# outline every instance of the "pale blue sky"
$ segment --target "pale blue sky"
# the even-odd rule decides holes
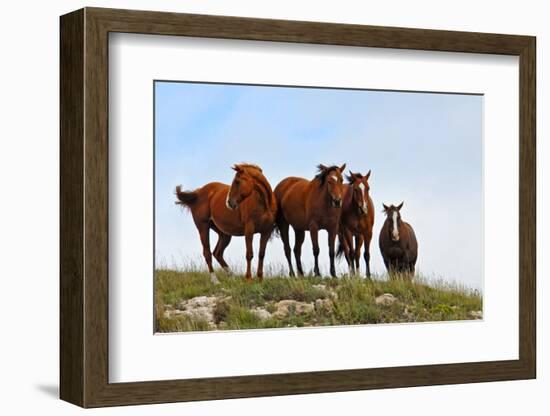
[[[418,270],[429,276],[462,282],[471,287],[482,289],[482,130],[483,96],[469,95],[235,85],[155,82],[155,196],[156,264],[181,265],[188,259],[197,259],[202,263],[202,248],[190,214],[174,204],[174,188],[179,183],[186,189],[194,189],[212,181],[230,183],[234,173],[230,168],[233,163],[248,162],[260,165],[273,188],[286,176],[314,177],[317,163],[339,164],[346,162],[353,171],[372,171],[370,186],[377,214],[371,246],[371,267],[376,273],[384,270],[378,244],[378,234],[383,222],[382,205],[405,201],[401,216],[414,227],[419,241]],[[236,236],[226,252],[227,261],[236,267],[244,263],[244,239]],[[273,239],[268,246],[266,260],[268,264],[286,264],[280,239]],[[323,231],[321,242],[321,265],[324,272],[328,270],[326,235]],[[307,235],[302,258],[307,271],[312,265],[311,246]],[[340,274],[347,270],[343,261],[337,267]]]

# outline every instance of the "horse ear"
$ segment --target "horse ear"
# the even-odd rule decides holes
[[[241,168],[239,165],[233,165],[231,168],[237,172],[241,172],[242,169]]]
[[[339,169],[340,173],[343,173],[345,169],[346,165],[346,163],[344,163]]]
[[[368,180],[371,174],[371,170],[370,169],[366,175],[365,174],[365,179]]]
[[[350,169],[349,171],[349,175],[346,175],[346,178],[350,183],[354,181],[355,180],[355,176],[353,172]]]
[[[324,164],[319,164],[318,167],[319,171],[326,171],[328,169],[327,166],[323,165]]]
[[[387,205],[383,203],[383,207],[385,212],[386,212],[390,209],[389,208]]]
[[[402,201],[401,204],[400,204],[396,207],[398,211],[401,209],[404,203],[404,201]]]

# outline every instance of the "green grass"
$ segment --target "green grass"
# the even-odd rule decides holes
[[[155,274],[156,331],[163,332],[273,328],[336,325],[462,320],[473,319],[469,313],[482,310],[481,294],[466,288],[442,282],[428,283],[418,276],[412,281],[400,278],[388,280],[382,276],[369,280],[362,278],[323,278],[310,276],[298,278],[270,277],[260,283],[255,279],[251,284],[241,276],[225,276],[218,273],[220,284],[215,285],[210,282],[209,274],[199,270],[179,271],[160,268]],[[213,304],[209,319],[186,315],[180,303],[200,296],[211,297]],[[376,303],[376,297],[388,293],[397,298],[392,304],[382,305]],[[301,304],[292,304],[282,313],[277,313],[278,302],[286,300],[295,301]],[[258,308],[272,315],[262,318],[254,311]],[[295,305],[306,305],[307,310],[297,310]]]

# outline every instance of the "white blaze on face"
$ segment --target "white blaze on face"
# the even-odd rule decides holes
[[[360,183],[359,188],[361,189],[362,197],[362,207],[361,207],[365,214],[366,212],[367,214],[368,206],[365,196],[365,187],[364,183]]]
[[[397,219],[398,215],[397,211],[394,211],[392,217],[393,222],[392,237],[394,241],[398,241],[399,239],[399,233],[397,223]]]
[[[336,175],[331,175],[331,178],[336,182],[338,182],[338,179]]]

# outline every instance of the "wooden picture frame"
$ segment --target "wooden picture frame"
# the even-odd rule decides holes
[[[313,393],[536,378],[536,191],[535,92],[536,42],[535,37],[323,23],[92,8],[86,8],[61,16],[60,63],[61,205],[60,286],[60,395],[62,399],[83,407],[91,407]],[[519,200],[519,359],[515,360],[281,374],[123,383],[110,383],[108,377],[108,118],[108,36],[110,32],[287,42],[509,55],[518,56],[520,69],[519,148],[520,161]]]

